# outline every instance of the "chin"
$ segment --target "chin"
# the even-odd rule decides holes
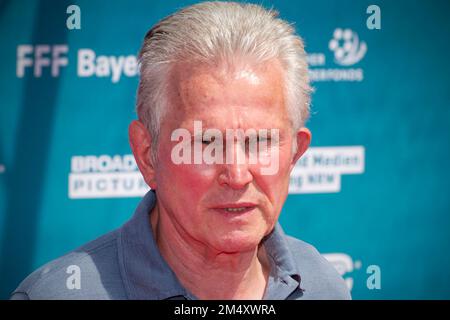
[[[263,234],[259,235],[251,232],[237,231],[232,231],[219,237],[219,238],[214,241],[216,244],[214,247],[220,251],[231,253],[236,252],[241,252],[250,251],[256,249],[263,237]]]

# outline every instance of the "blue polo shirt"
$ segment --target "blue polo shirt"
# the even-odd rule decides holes
[[[184,287],[161,255],[154,239],[148,217],[156,203],[156,193],[151,190],[144,197],[139,204],[132,218],[121,227],[43,266],[28,276],[12,294],[11,299],[181,299],[198,299]],[[350,299],[350,294],[342,278],[328,261],[321,256],[314,247],[302,241],[285,235],[278,222],[274,229],[263,241],[270,262],[270,272],[264,299]],[[80,286],[73,285],[73,275],[78,277]],[[76,276],[73,270],[77,270]]]

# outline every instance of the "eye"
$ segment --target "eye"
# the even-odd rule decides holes
[[[257,139],[258,142],[263,141],[270,141],[271,139],[270,137],[260,136],[258,136]]]
[[[201,143],[203,145],[209,145],[212,141],[207,140],[209,139],[204,139],[204,138],[200,136],[198,137],[194,137],[192,141],[194,142],[192,143]]]
[[[211,141],[207,140],[205,140],[203,139],[201,142],[203,143],[201,144],[208,145],[212,142]]]

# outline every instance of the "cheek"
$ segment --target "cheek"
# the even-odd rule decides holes
[[[278,161],[278,170],[274,174],[266,175],[261,174],[261,168],[268,166],[256,165],[253,170],[255,179],[258,185],[266,195],[274,206],[277,206],[280,202],[287,194],[289,185],[290,173],[290,168],[292,161],[292,157],[291,150],[286,146],[281,146],[279,150]]]
[[[194,203],[210,190],[215,181],[216,171],[214,166],[190,164],[175,164],[171,159],[171,148],[160,148],[159,158],[156,175],[157,179],[157,183],[159,187],[170,192],[176,192],[176,190],[183,190],[175,196],[186,204],[190,203]]]
[[[169,181],[176,181],[177,190],[185,190],[189,193],[195,194],[197,198],[202,195],[207,193],[207,191],[211,189],[214,183],[215,179],[215,170],[212,168],[206,168],[201,165],[188,164],[184,164],[180,165],[171,164],[166,168],[168,172],[169,171],[172,177]]]

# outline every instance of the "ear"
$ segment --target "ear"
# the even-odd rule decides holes
[[[291,170],[295,165],[296,163],[306,151],[308,148],[310,144],[312,136],[310,130],[305,127],[301,127],[297,132],[296,137],[297,149],[295,154],[294,155],[291,166]]]
[[[138,120],[133,120],[129,126],[129,140],[132,151],[137,164],[140,171],[145,181],[152,189],[156,189],[155,172],[154,164],[152,162],[151,152],[152,150],[152,140],[150,134],[145,126],[142,122]]]

